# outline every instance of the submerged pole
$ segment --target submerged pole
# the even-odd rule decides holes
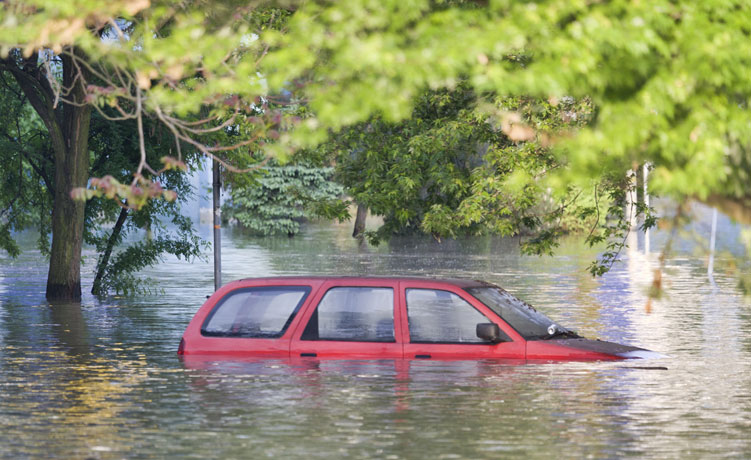
[[[626,212],[628,216],[629,225],[632,230],[637,227],[637,222],[636,218],[637,214],[636,210],[637,198],[637,169],[629,169],[626,174],[628,185],[626,192]]]
[[[221,276],[221,221],[220,200],[221,186],[220,165],[218,161],[214,160],[213,163],[213,232],[214,266],[214,281],[215,291],[219,289],[222,285]]]
[[[643,166],[643,201],[645,208],[649,208],[650,202],[649,200],[648,187],[649,163],[645,162]],[[644,244],[644,250],[645,254],[650,254],[650,229],[645,227]]]
[[[715,279],[714,281],[713,272],[715,249],[716,234],[717,222],[717,215],[718,213],[717,208],[713,208],[710,238],[709,247],[709,257],[707,269],[707,273],[710,283],[713,288],[716,288]]]

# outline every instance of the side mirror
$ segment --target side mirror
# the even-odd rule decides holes
[[[497,343],[501,342],[501,333],[500,329],[498,325],[493,323],[478,323],[476,327],[476,335],[480,338],[486,341],[493,343]]]

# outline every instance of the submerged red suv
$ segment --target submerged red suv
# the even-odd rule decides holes
[[[642,348],[583,338],[559,325],[529,305],[497,286],[481,281],[437,279],[372,277],[277,277],[239,280],[226,285],[213,294],[198,311],[186,329],[178,350],[179,354],[212,354],[266,357],[301,357],[369,359],[461,359],[584,360],[610,360],[647,357],[652,353]]]

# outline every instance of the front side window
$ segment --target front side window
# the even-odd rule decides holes
[[[328,290],[311,317],[300,339],[305,340],[363,341],[368,342],[394,342],[394,298],[393,289],[389,288],[355,287],[337,287]]]
[[[490,323],[491,321],[466,301],[457,295],[448,291],[428,289],[406,289],[406,299],[411,343],[477,343],[488,344],[484,340],[478,337],[476,328],[478,323]],[[503,340],[509,339],[503,334]]]
[[[272,287],[257,287],[240,289],[232,291],[219,301],[202,325],[201,332],[204,336],[256,338],[276,338],[282,336],[307,296],[311,289],[306,286],[276,286]]]

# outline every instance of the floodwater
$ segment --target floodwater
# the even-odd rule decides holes
[[[178,357],[175,352],[184,328],[213,287],[211,264],[169,260],[145,273],[162,292],[130,299],[112,297],[100,302],[87,295],[81,307],[44,303],[46,262],[31,248],[14,261],[0,254],[0,458],[376,458],[380,459],[527,458],[750,458],[751,449],[751,305],[737,290],[735,277],[717,270],[714,287],[707,279],[705,259],[682,250],[669,260],[665,276],[666,296],[646,308],[646,294],[659,253],[645,254],[643,237],[633,241],[622,262],[602,279],[592,279],[585,269],[596,253],[575,240],[565,241],[554,257],[520,257],[517,241],[483,238],[438,242],[428,238],[400,238],[376,248],[360,246],[349,237],[350,226],[309,226],[299,238],[253,239],[224,230],[224,281],[245,277],[288,274],[401,274],[479,278],[498,283],[581,335],[637,345],[666,355],[658,359],[612,363],[512,364],[487,361],[286,361],[194,359]],[[94,258],[89,251],[83,282],[91,283]],[[655,234],[651,240],[653,252],[664,244],[665,235]],[[718,245],[733,246],[733,237]]]

